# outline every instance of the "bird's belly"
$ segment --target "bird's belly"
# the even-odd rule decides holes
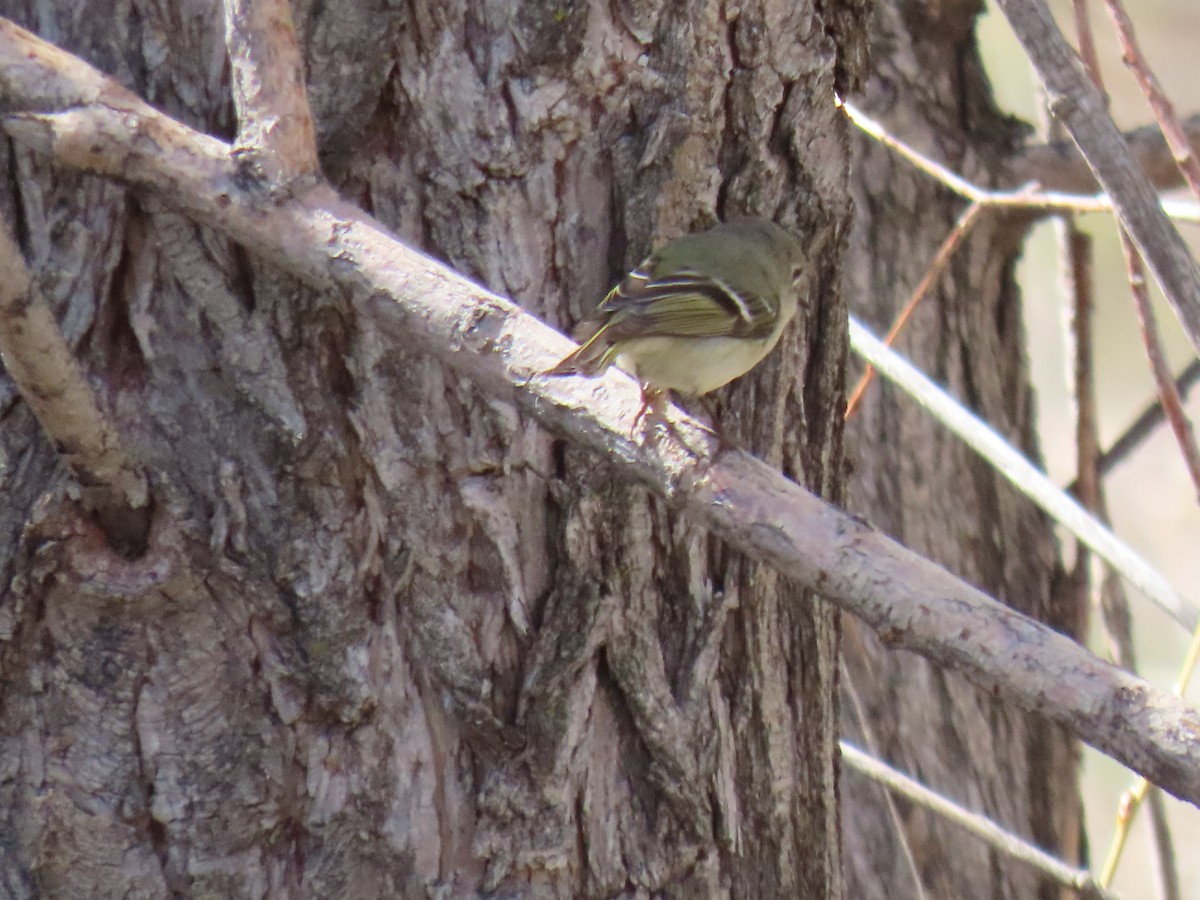
[[[776,340],[751,340],[743,338],[716,337],[683,339],[654,336],[624,341],[618,361],[619,365],[653,388],[670,389],[689,396],[702,395],[714,390],[742,375],[759,362],[771,349]]]

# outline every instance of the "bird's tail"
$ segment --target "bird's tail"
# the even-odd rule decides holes
[[[544,374],[551,375],[581,374],[587,376],[593,376],[601,373],[611,365],[619,354],[615,345],[608,334],[609,329],[607,324],[595,323],[584,323],[574,336],[583,341],[582,345]]]

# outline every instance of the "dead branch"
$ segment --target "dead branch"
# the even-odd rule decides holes
[[[1083,153],[1101,186],[1114,202],[1118,216],[1148,264],[1194,346],[1200,351],[1200,271],[1185,244],[1163,212],[1153,185],[1131,157],[1123,138],[1109,115],[1099,90],[1093,85],[1042,0],[999,0],[999,4],[1045,86],[1052,114],[1061,120]]]
[[[727,541],[864,620],[887,642],[961,671],[983,688],[1054,721],[1184,799],[1200,804],[1200,715],[1179,700],[1098,659],[1062,635],[1000,604],[740,451],[720,451],[697,423],[672,410],[672,425],[694,445],[691,451],[674,438],[642,443],[630,438],[630,426],[641,399],[635,380],[615,371],[596,379],[539,377],[574,345],[504,298],[489,293],[393,239],[381,225],[321,184],[273,204],[240,188],[229,146],[166,118],[96,71],[8,21],[0,21],[0,90],[9,113],[3,122],[10,136],[66,165],[121,179],[167,202],[316,285],[343,289],[373,326],[394,340],[416,346],[576,443],[599,453]]]
[[[1160,401],[1156,397],[1148,403],[1134,420],[1097,460],[1098,474],[1104,478],[1131,456],[1157,429],[1166,420]],[[1185,399],[1200,381],[1200,360],[1193,360],[1175,379],[1176,389]],[[1071,492],[1078,493],[1080,483],[1074,482],[1066,489]]]
[[[841,104],[850,119],[861,131],[907,160],[915,167],[971,203],[983,206],[1016,211],[1032,216],[1068,213],[1112,213],[1116,210],[1112,198],[1104,194],[1063,193],[1042,182],[1043,176],[1053,183],[1055,176],[1054,157],[1070,158],[1072,167],[1087,169],[1074,144],[1066,143],[1042,145],[1046,159],[1040,159],[1036,165],[1046,167],[1045,173],[1019,157],[1009,171],[1028,175],[1022,186],[1015,189],[991,189],[972,183],[933,158],[909,145],[888,131],[883,124],[868,115],[851,102],[846,101]],[[1183,221],[1200,222],[1200,210],[1195,201],[1183,202],[1163,198],[1162,207],[1170,217]],[[1075,173],[1073,184],[1084,190],[1095,191],[1097,186],[1094,177],[1088,169],[1085,179]]]
[[[1183,124],[1140,48],[1135,35],[1132,23],[1120,0],[1105,0],[1122,48],[1124,62],[1134,75],[1154,113],[1155,119],[1181,175],[1195,197],[1200,198],[1200,160],[1193,150]]]
[[[149,527],[149,492],[145,475],[125,452],[117,430],[101,410],[53,316],[52,311],[29,272],[6,223],[0,220],[0,359],[50,440],[65,454],[66,461],[83,488],[82,499],[89,510],[95,513],[113,548],[127,555],[137,555],[144,549]]]
[[[889,765],[843,740],[839,745],[842,761],[846,766],[885,787],[889,792],[942,816],[976,836],[994,848],[1027,864],[1061,885],[1078,892],[1081,896],[1098,900],[1117,900],[1116,895],[1100,884],[1085,870],[1072,868],[1021,837],[999,826],[989,819],[928,788]]]

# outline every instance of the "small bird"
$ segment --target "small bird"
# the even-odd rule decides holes
[[[707,394],[748,372],[772,350],[797,309],[802,247],[796,238],[777,224],[763,218],[745,217],[675,239],[650,255],[603,298],[593,317],[580,324],[575,335],[583,344],[545,374],[597,376],[616,361],[642,384],[643,402],[633,427],[649,409],[661,410],[668,390],[690,397]]]

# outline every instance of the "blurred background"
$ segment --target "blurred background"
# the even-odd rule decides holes
[[[1196,494],[1169,429],[1164,426],[1106,480],[1114,529],[1156,565],[1186,598],[1200,603],[1200,512]],[[1055,230],[1049,223],[1038,226],[1026,244],[1021,273],[1031,372],[1037,394],[1040,446],[1050,476],[1063,486],[1074,480],[1074,413],[1069,394],[1069,302],[1062,288]],[[1095,373],[1102,447],[1110,446],[1155,395],[1127,282],[1119,243],[1111,217],[1095,215],[1080,218],[1080,226],[1093,236],[1095,260]],[[1141,48],[1181,118],[1200,111],[1200,85],[1195,74],[1200,57],[1200,2],[1196,0],[1124,0]],[[1001,107],[1031,123],[1039,121],[1039,96],[1033,72],[1002,14],[990,2],[979,31],[984,56]],[[1173,686],[1190,637],[1137,592],[1129,591],[1141,674],[1164,690]],[[1150,108],[1124,63],[1109,15],[1102,0],[1089,0],[1091,23],[1115,120],[1123,130],[1153,122]],[[1135,776],[1090,749],[1085,755],[1085,798],[1092,871],[1102,866],[1112,839],[1118,801]],[[1125,899],[1148,900],[1159,896],[1144,809],[1136,823],[1112,887]],[[1186,900],[1200,900],[1200,809],[1167,798],[1183,895]],[[1155,288],[1156,309],[1173,370],[1177,375],[1195,355],[1172,312]],[[1070,0],[1050,0],[1065,36],[1076,41]],[[1200,257],[1200,226],[1184,223],[1178,226],[1195,254]],[[1092,650],[1108,658],[1107,644],[1095,625],[1099,615],[1093,610]],[[1200,418],[1200,387],[1185,407],[1193,423]],[[1194,685],[1187,695],[1192,705],[1200,705],[1200,691]],[[1187,199],[1186,189],[1171,195]]]

